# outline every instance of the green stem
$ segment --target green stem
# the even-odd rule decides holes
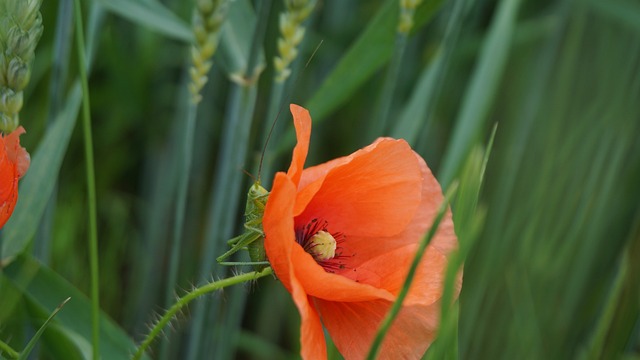
[[[427,247],[435,235],[441,221],[448,208],[451,199],[457,189],[457,183],[453,183],[448,190],[444,200],[441,205],[428,233],[422,239],[417,250],[402,288],[398,294],[396,300],[389,311],[385,316],[382,321],[369,352],[367,356],[367,360],[373,360],[376,358],[383,340],[385,336],[402,307],[402,304],[408,293],[415,274],[425,252]]]
[[[0,341],[0,350],[8,355],[9,358],[13,359],[17,359],[20,357],[20,353],[15,350],[12,348],[6,343],[1,340]]]
[[[388,70],[386,74],[381,96],[374,120],[373,126],[370,127],[371,131],[370,138],[375,138],[384,134],[388,129],[391,110],[396,90],[402,62],[408,41],[408,35],[404,33],[398,33],[396,37],[394,56],[391,60]]]
[[[201,296],[228,286],[250,281],[272,274],[273,272],[271,267],[267,267],[259,272],[255,271],[220,280],[215,282],[209,283],[197,288],[178,299],[176,303],[167,310],[167,311],[153,327],[145,339],[138,348],[132,359],[136,360],[141,358],[145,351],[159,334],[162,330],[181,309],[197,298]]]
[[[91,123],[89,93],[86,61],[81,7],[80,0],[75,0],[76,35],[77,51],[83,95],[83,128],[86,168],[86,172],[89,214],[89,251],[91,283],[91,295],[92,343],[92,351],[93,359],[99,359],[99,287],[98,264],[98,255],[97,214],[95,180],[93,145]]]

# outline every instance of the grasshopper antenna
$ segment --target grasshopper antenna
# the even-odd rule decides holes
[[[255,182],[259,182],[259,179],[254,176],[249,172],[246,169],[242,169],[242,172],[249,177]]]
[[[283,100],[281,104],[278,112],[274,120],[271,125],[264,145],[261,154],[258,169],[257,182],[259,182],[261,175],[261,171],[267,147],[276,124],[282,112],[287,101]],[[305,64],[304,69],[306,69],[314,57],[321,46],[324,40],[321,40],[314,50]],[[292,90],[299,80],[299,78],[297,78],[295,83],[290,87],[288,95],[282,99],[290,99]]]

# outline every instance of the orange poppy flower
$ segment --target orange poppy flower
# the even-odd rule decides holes
[[[18,181],[26,172],[30,164],[30,157],[26,150],[20,146],[19,140],[19,136],[25,132],[24,128],[19,127],[8,135],[4,136],[0,134],[0,228],[2,228],[13,212],[18,196]]]
[[[276,275],[291,294],[301,316],[301,352],[304,359],[326,359],[326,349],[322,325],[326,328],[337,348],[346,359],[363,359],[367,354],[380,323],[400,291],[419,242],[430,226],[443,199],[441,188],[424,161],[404,140],[381,138],[355,153],[303,170],[308,150],[312,121],[307,110],[296,105],[291,105],[298,142],[294,149],[292,161],[287,173],[277,172],[264,214],[265,250]],[[438,326],[441,293],[448,254],[458,246],[449,210],[426,252],[403,307],[382,344],[380,358],[407,359],[420,358],[433,340]],[[461,275],[456,286],[458,292],[461,285]]]

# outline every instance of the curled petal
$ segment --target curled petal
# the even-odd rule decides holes
[[[297,143],[294,149],[291,163],[287,174],[296,186],[299,182],[302,175],[304,165],[308,152],[311,130],[311,120],[309,112],[305,109],[297,105],[291,104],[290,109],[292,113],[294,121],[294,125],[296,130]]]

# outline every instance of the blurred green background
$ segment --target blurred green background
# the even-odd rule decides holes
[[[240,232],[246,192],[252,180],[243,170],[257,176],[258,162],[272,122],[279,118],[266,150],[261,180],[268,189],[275,171],[286,169],[294,141],[288,102],[308,107],[314,122],[308,166],[351,153],[381,135],[405,138],[425,159],[445,189],[456,180],[462,185],[452,206],[461,248],[452,266],[464,262],[464,287],[454,307],[445,307],[440,335],[426,355],[430,358],[544,359],[640,358],[640,3],[632,0],[477,0],[424,0],[408,15],[414,20],[409,32],[398,32],[401,1],[326,0],[322,1],[230,0],[216,54],[196,113],[187,102],[194,2],[170,0],[97,0],[83,2],[95,155],[98,216],[101,329],[100,351],[104,359],[127,358],[171,300],[198,284],[230,275],[237,270],[217,265],[214,259],[226,249],[225,241]],[[20,200],[12,218],[0,234],[0,339],[21,350],[53,309],[68,296],[73,297],[48,327],[33,354],[36,358],[69,359],[91,357],[90,292],[85,165],[81,122],[77,121],[82,95],[73,32],[73,1],[44,1],[41,8],[45,30],[37,49],[20,119],[27,132],[20,140],[32,155],[32,167],[20,186]],[[180,315],[153,346],[152,358],[285,359],[299,357],[299,316],[285,289],[272,277],[247,286],[238,286],[201,298]],[[278,55],[279,16],[309,2],[312,10],[302,23],[306,29],[287,80],[278,83],[272,60]],[[482,159],[494,124],[498,125],[482,185]],[[175,218],[184,203],[184,221]],[[182,199],[179,191],[184,180],[188,185]],[[330,346],[331,358],[340,357]]]

